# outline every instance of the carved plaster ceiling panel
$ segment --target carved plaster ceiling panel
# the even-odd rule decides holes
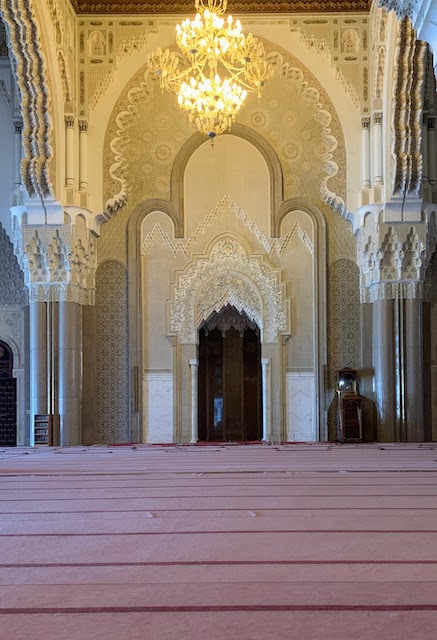
[[[236,13],[311,13],[324,12],[333,13],[356,12],[369,12],[371,4],[370,0],[295,0],[291,1],[277,0],[230,0],[229,5],[229,11]],[[72,4],[77,13],[82,14],[194,14],[194,0],[178,0],[170,2],[163,0],[103,0],[72,0]]]

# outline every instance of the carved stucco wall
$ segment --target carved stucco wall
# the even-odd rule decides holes
[[[143,274],[143,293],[147,292],[143,309],[144,369],[150,371],[171,371],[172,355],[170,342],[165,338],[169,331],[167,300],[171,299],[171,284],[176,270],[183,270],[194,254],[204,254],[209,243],[221,232],[230,232],[244,239],[251,252],[266,256],[273,269],[283,269],[283,280],[286,284],[286,299],[291,301],[291,325],[296,337],[287,342],[287,370],[292,371],[311,371],[314,367],[314,320],[313,311],[314,293],[312,248],[314,231],[307,216],[299,211],[289,214],[283,222],[280,239],[271,239],[268,222],[267,203],[265,221],[254,219],[254,211],[241,211],[237,201],[221,207],[221,212],[211,225],[207,222],[208,215],[215,215],[210,209],[187,225],[185,238],[175,239],[173,224],[164,213],[152,213],[145,219],[142,232]],[[284,59],[294,78],[277,77],[266,90],[262,103],[253,100],[242,112],[241,122],[266,138],[279,157],[285,180],[285,197],[302,196],[319,207],[327,220],[327,264],[340,260],[355,261],[356,244],[351,225],[335,210],[324,201],[321,186],[326,178],[329,189],[344,199],[346,184],[345,151],[341,126],[329,100],[312,76],[306,74],[303,81],[299,62],[287,54]],[[115,106],[105,140],[104,186],[106,198],[114,206],[113,195],[119,193],[124,180],[126,202],[103,227],[98,243],[98,257],[102,261],[112,257],[126,263],[126,224],[134,207],[148,198],[170,199],[170,178],[173,161],[180,148],[194,132],[177,108],[175,99],[151,84],[144,84],[144,68],[126,85]],[[254,230],[253,221],[263,230],[265,243]],[[203,226],[204,237],[194,239],[196,229]],[[303,97],[303,93],[307,87],[315,88]],[[329,170],[334,174],[327,180]]]
[[[127,287],[127,272],[123,265],[115,261],[107,261],[99,265],[96,274],[96,372],[97,424],[94,442],[118,443],[129,441],[129,393],[128,382],[129,378],[128,357]]]
[[[0,222],[0,305],[27,305],[28,297],[27,289],[24,283],[24,276],[21,270],[17,259],[14,253],[13,246]]]
[[[277,332],[292,333],[292,339],[287,342],[287,368],[298,371],[314,370],[314,229],[312,221],[306,213],[295,211],[288,214],[283,222],[281,238],[276,239],[264,234],[253,211],[249,214],[242,210],[229,195],[225,195],[197,226],[186,239],[176,239],[169,218],[160,212],[152,213],[144,220],[142,228],[143,278],[143,312],[144,368],[154,371],[171,367],[171,347],[165,335],[176,332],[181,342],[197,342],[197,329],[213,310],[217,310],[229,303],[246,312],[263,330],[263,341],[277,341]],[[264,227],[268,227],[268,212],[264,211]],[[267,292],[262,283],[268,279]]]
[[[360,350],[361,346],[360,300],[359,289],[359,269],[354,261],[346,259],[340,259],[331,264],[328,271],[328,383],[327,394],[328,416],[328,432],[330,440],[335,440],[337,435],[337,401],[335,393],[338,369],[347,367],[359,369],[361,362]]]
[[[267,139],[279,157],[284,175],[284,197],[303,196],[320,205],[325,200],[331,200],[340,208],[345,197],[346,183],[345,149],[340,122],[330,100],[317,81],[300,62],[284,51],[268,44],[278,66],[278,73],[273,81],[267,86],[261,103],[252,98],[242,112],[239,121],[258,132]],[[139,203],[153,197],[170,199],[170,176],[173,161],[179,149],[194,131],[187,123],[186,117],[179,112],[175,98],[160,91],[155,82],[145,80],[145,67],[128,82],[115,105],[107,131],[104,150],[104,190],[109,209],[117,213],[103,228],[98,250],[100,260],[112,257],[126,261],[126,248],[124,228],[129,214]]]

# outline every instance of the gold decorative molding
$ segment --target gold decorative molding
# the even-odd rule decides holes
[[[21,172],[25,188],[30,196],[53,197],[53,188],[50,167],[53,157],[53,152],[51,135],[52,117],[50,94],[46,70],[46,64],[42,51],[41,35],[32,0],[0,0],[0,13],[4,22],[7,26],[8,46],[14,61],[15,76],[21,95],[21,115],[23,122],[23,137],[24,157],[21,162]]]
[[[357,13],[370,11],[371,2],[367,0],[299,0],[290,1],[276,0],[232,0],[229,4],[229,10],[234,13],[341,13],[350,12]],[[195,14],[193,0],[181,0],[170,2],[162,0],[150,0],[146,2],[142,0],[72,0],[72,4],[77,14]]]

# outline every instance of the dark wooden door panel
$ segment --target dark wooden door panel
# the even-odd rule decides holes
[[[258,331],[251,328],[241,331],[231,327],[223,332],[218,329],[207,331],[201,328],[199,338],[199,397],[198,401],[199,441],[255,441],[261,439],[262,427],[261,358],[261,347]]]
[[[249,441],[257,441],[262,439],[262,402],[261,379],[261,347],[259,337],[255,331],[245,331],[243,340],[244,378],[244,424],[246,437],[245,439]]]
[[[225,426],[225,441],[245,440],[243,425],[243,413],[244,409],[243,402],[243,340],[241,334],[232,328],[226,332],[223,342],[223,346],[224,394]]]

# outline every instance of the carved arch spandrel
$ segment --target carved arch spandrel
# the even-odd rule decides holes
[[[317,160],[316,196],[345,216],[346,207],[343,197],[345,193],[344,137],[340,121],[329,97],[312,74],[289,53],[270,43],[269,58],[277,69],[277,79],[281,84],[281,91],[288,89],[303,102],[305,113],[310,114],[311,127],[315,127],[320,148]],[[108,153],[107,165],[104,176],[104,189],[107,215],[111,216],[126,207],[130,197],[136,202],[156,194],[155,187],[141,176],[141,183],[151,187],[137,193],[129,178],[141,152],[138,145],[141,119],[141,105],[156,98],[156,83],[143,68],[136,73],[122,91],[114,108],[106,131],[105,148]],[[272,210],[276,216],[283,198],[286,170],[291,174],[292,163],[303,144],[282,146],[276,137],[267,143],[268,130],[261,129],[266,123],[249,126],[237,123],[229,133],[246,139],[258,149],[269,167],[270,177],[274,177],[271,196]],[[163,159],[153,160],[148,156],[148,174],[158,175],[158,169],[169,183],[168,198],[179,219],[183,218],[182,180],[178,180],[176,176],[183,176],[183,170],[193,152],[205,139],[199,134],[190,135],[185,120],[177,133],[182,147],[178,151],[172,136],[161,143],[167,153],[177,159],[170,171],[160,169]],[[150,124],[150,131],[144,132],[151,137],[146,142],[152,141],[155,130]],[[275,236],[276,222],[272,214],[272,235]],[[135,158],[128,159],[126,148]]]

